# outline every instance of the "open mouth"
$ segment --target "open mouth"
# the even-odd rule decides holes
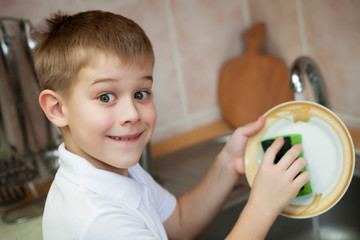
[[[132,135],[116,136],[110,136],[108,137],[114,140],[121,141],[137,141],[135,140],[139,139],[143,132],[140,132],[142,133]]]

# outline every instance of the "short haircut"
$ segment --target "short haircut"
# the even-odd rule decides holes
[[[87,11],[72,15],[68,15],[58,12],[53,15],[47,20],[48,30],[41,34],[41,38],[34,51],[34,59],[35,67],[39,80],[41,90],[46,89],[57,91],[61,94],[65,95],[69,94],[73,81],[81,68],[85,67],[99,52],[118,57],[122,63],[130,65],[133,64],[154,66],[154,55],[152,46],[150,41],[141,27],[133,21],[120,15],[108,12],[98,11]]]

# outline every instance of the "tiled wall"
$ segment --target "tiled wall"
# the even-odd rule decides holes
[[[0,17],[7,16],[30,19],[35,27],[40,29],[44,18],[53,12],[60,9],[69,13],[92,9],[100,9],[116,12],[133,19],[143,27],[153,44],[156,57],[154,95],[158,113],[158,122],[152,142],[155,142],[209,123],[221,118],[221,112],[218,105],[216,90],[219,71],[225,62],[242,53],[245,48],[242,32],[254,23],[264,21],[267,26],[263,52],[278,58],[288,66],[300,55],[309,55],[315,59],[323,72],[328,88],[333,108],[343,119],[346,123],[360,129],[360,109],[357,105],[360,101],[360,77],[360,49],[357,45],[360,41],[360,1],[356,0],[223,0],[61,0],[54,1],[42,0],[0,0]]]

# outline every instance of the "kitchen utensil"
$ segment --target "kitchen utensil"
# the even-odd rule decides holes
[[[0,170],[0,185],[3,187],[9,187],[20,186],[25,184],[35,178],[36,172],[28,167],[21,157],[19,153],[15,149],[15,147],[9,145],[5,133],[5,128],[3,118],[3,108],[5,104],[4,93],[4,86],[6,79],[0,79],[0,143],[0,165],[2,166]],[[2,53],[3,53],[7,50],[2,25],[0,27],[0,42]],[[2,64],[0,70],[5,71]],[[4,54],[1,55],[4,57]]]
[[[34,175],[33,179],[37,179],[38,183],[38,188],[42,196],[44,195],[43,183],[42,180],[37,163],[37,155],[33,152],[28,143],[27,123],[31,125],[31,120],[28,119],[30,116],[22,95],[21,83],[19,77],[19,69],[17,68],[18,60],[14,53],[14,49],[18,50],[19,44],[13,42],[18,39],[18,33],[14,36],[8,36],[2,20],[10,20],[14,23],[18,23],[18,19],[0,19],[1,51],[6,68],[6,77],[8,88],[14,99],[11,98],[11,102],[15,104],[15,110],[16,120],[19,121],[19,126],[21,130],[23,145],[23,150],[21,156],[22,163],[26,164]],[[3,222],[10,223],[20,223],[42,214],[44,206],[44,197],[39,196],[33,181],[28,181],[27,185],[34,198],[33,200],[21,205],[6,210],[2,215]],[[6,188],[5,190],[1,189],[1,198],[9,200],[17,196],[18,198],[25,197],[22,193],[27,191],[23,191],[24,185],[17,188]],[[33,141],[35,141],[35,145],[37,145],[36,137],[34,135]],[[33,134],[34,132],[34,128],[29,129]],[[20,60],[24,60],[22,56]],[[24,77],[22,72],[21,70],[22,77]]]
[[[32,62],[32,58],[31,53],[32,55],[32,50],[36,47],[37,43],[37,42],[32,36],[33,32],[34,34],[34,29],[32,25],[29,20],[20,20],[20,26],[21,32],[25,47],[24,49],[27,49],[30,57],[29,57],[30,62]]]
[[[307,101],[290,101],[276,106],[264,114],[266,122],[262,130],[256,135],[249,139],[245,152],[245,171],[248,182],[251,186],[264,155],[261,146],[261,140],[279,135],[296,134],[302,134],[302,144],[304,151],[304,156],[307,160],[307,168],[311,175],[310,181],[312,186],[313,193],[295,198],[289,206],[284,209],[282,215],[294,218],[307,218],[317,216],[331,209],[342,197],[347,190],[354,173],[355,163],[355,157],[354,146],[350,135],[345,125],[337,115],[327,108],[319,104]]]
[[[17,66],[14,57],[10,42],[9,37],[7,37],[4,25],[1,23],[1,33],[2,31],[1,43],[4,61],[6,65],[8,74],[9,75],[8,84],[12,93],[14,97],[15,107],[17,113],[21,131],[23,138],[23,145],[24,151],[23,149],[22,159],[26,162],[34,162],[34,158],[35,154],[33,154],[29,146],[28,142],[27,133],[27,129],[25,121],[26,117],[24,114],[24,104],[23,97],[21,89],[21,85],[18,79],[18,75]]]
[[[269,109],[283,102],[293,100],[293,94],[288,85],[288,68],[282,62],[271,56],[259,53],[258,49],[264,37],[265,24],[258,24],[253,26],[245,32],[245,38],[248,48],[244,54],[229,61],[224,65],[220,73],[218,85],[218,93],[219,103],[225,120],[234,127],[241,126],[255,120]]]
[[[46,136],[46,145],[45,150],[40,153],[40,157],[48,170],[51,174],[55,174],[60,165],[59,157],[58,152],[58,143],[53,139],[52,130],[52,123],[44,116]],[[34,66],[32,55],[32,50],[36,47],[37,43],[32,37],[32,34],[34,30],[31,24],[28,20],[20,20],[20,28],[21,30],[24,49],[26,49],[28,61],[31,65],[33,69],[33,74],[39,88],[39,84],[36,73],[33,66]]]
[[[5,103],[4,99],[3,84],[5,84],[4,79],[0,79],[0,207],[7,207],[14,204],[22,201],[26,198],[27,194],[24,185],[35,178],[35,172],[28,168],[22,160],[20,156],[8,142],[5,133],[4,129],[4,124],[2,112],[3,108],[2,107]],[[2,47],[4,43],[4,40],[1,27],[0,29],[0,43]],[[2,64],[0,71],[5,72]]]
[[[37,46],[37,41],[31,36],[33,35],[35,31],[30,21],[26,20],[18,19],[21,37],[23,48],[25,51],[27,59],[28,64],[30,64],[31,68],[33,74],[32,74],[39,89],[39,84],[34,66],[34,63],[32,55],[33,49]]]
[[[22,135],[23,145],[23,151],[21,155],[21,161],[26,164],[31,171],[36,173],[35,174],[38,178],[39,182],[42,184],[38,170],[36,156],[30,147],[28,143],[26,122],[26,116],[24,113],[24,102],[22,96],[21,85],[18,78],[18,70],[15,59],[9,36],[7,36],[5,27],[3,23],[4,22],[0,22],[0,41],[2,56],[6,67],[6,71],[8,75],[7,81],[11,92],[14,97],[15,107]],[[28,182],[28,185],[33,194],[35,198],[39,198],[37,192],[32,182]]]
[[[0,111],[0,161],[4,160],[8,160],[8,162],[10,162],[12,158],[20,158],[19,154],[15,151],[14,152],[13,147],[10,147],[8,143],[6,138],[4,129],[3,124],[2,118],[2,114]]]
[[[0,187],[0,207],[7,207],[14,204],[22,201],[26,199],[27,194],[24,186],[14,186],[12,187]]]
[[[3,127],[2,116],[0,112],[0,187],[11,188],[20,186],[24,185],[35,178],[36,172],[28,167],[22,160],[20,155],[15,151],[13,147],[8,144]]]

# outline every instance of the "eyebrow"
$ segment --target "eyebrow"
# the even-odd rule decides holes
[[[89,85],[95,85],[99,83],[108,82],[114,82],[117,80],[110,78],[98,78],[100,79],[96,79]]]
[[[145,76],[144,79],[149,80],[153,82],[153,76],[151,75],[149,76]]]
[[[118,80],[111,78],[98,78],[100,79],[96,79],[89,85],[94,85],[99,83],[108,82],[114,82]],[[149,76],[145,76],[142,78],[141,79],[148,81],[148,80],[152,82],[153,82],[153,78],[150,74]]]

